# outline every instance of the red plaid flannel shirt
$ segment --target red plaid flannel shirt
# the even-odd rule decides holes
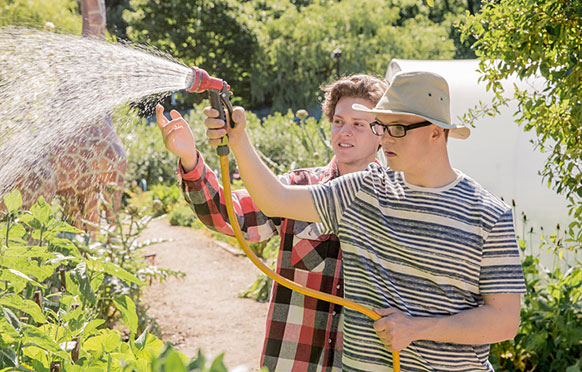
[[[280,371],[284,372],[321,371],[330,372],[341,371],[341,359],[343,334],[341,328],[342,307],[292,291],[274,282],[266,325],[266,335],[260,365],[268,367],[271,372]],[[339,242],[336,235],[314,236],[309,223],[287,219],[266,217],[256,205],[245,189],[233,191],[234,207],[242,230],[247,240],[254,242],[266,240],[278,233],[282,236],[276,270],[280,275],[311,288],[343,297],[343,276],[341,270],[341,254]],[[229,235],[233,235],[225,207],[223,190],[214,172],[204,164],[202,157],[198,153],[198,163],[194,170],[185,175],[179,163],[179,177],[183,193],[200,220],[210,229]],[[325,167],[295,170],[279,177],[283,183],[297,185],[324,183],[339,176],[335,158]]]

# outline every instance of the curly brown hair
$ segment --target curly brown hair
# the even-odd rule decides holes
[[[322,89],[325,94],[322,106],[322,111],[327,117],[330,122],[332,121],[338,101],[344,96],[356,98],[361,98],[369,100],[376,104],[381,98],[384,93],[388,88],[389,84],[386,80],[371,75],[363,74],[356,74],[343,77],[329,84]]]

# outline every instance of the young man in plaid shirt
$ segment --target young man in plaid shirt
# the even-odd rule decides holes
[[[266,336],[260,365],[268,367],[270,371],[341,371],[342,354],[342,310],[340,306],[306,296],[274,283],[266,326]],[[370,131],[368,123],[374,120],[374,115],[354,111],[351,105],[358,103],[373,108],[387,88],[387,82],[368,75],[352,75],[330,84],[324,88],[325,100],[322,105],[323,112],[331,122],[331,140],[335,156],[327,166],[292,171],[279,177],[287,185],[307,185],[325,183],[341,175],[363,170],[374,160],[381,140]],[[338,239],[335,235],[316,236],[309,223],[282,218],[270,217],[261,212],[245,190],[235,190],[233,194],[235,209],[242,230],[248,240],[254,242],[266,240],[278,233],[282,236],[276,270],[282,276],[311,288],[343,297],[343,280],[341,268],[342,256]],[[184,119],[175,111],[170,112],[171,121],[165,118],[162,106],[158,105],[156,115],[167,148],[180,157],[178,173],[184,196],[204,224],[213,230],[230,235],[234,235],[226,213],[223,190],[213,172],[205,163],[195,147],[193,135]]]

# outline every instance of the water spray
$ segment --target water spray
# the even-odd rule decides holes
[[[334,295],[312,289],[292,281],[274,272],[258,258],[246,242],[235,214],[230,184],[228,136],[226,134],[216,150],[219,157],[227,212],[230,221],[237,241],[250,260],[266,275],[281,285],[302,294],[349,308],[368,316],[375,321],[381,319],[380,315],[367,307]],[[235,126],[232,116],[233,109],[229,99],[231,94],[230,87],[224,80],[210,76],[205,70],[192,66],[192,72],[188,74],[187,80],[190,87],[187,91],[191,93],[200,93],[208,91],[211,107],[219,112],[218,118],[228,123],[233,127]],[[400,372],[400,359],[398,351],[392,351],[393,372]],[[228,114],[228,120],[225,119]]]

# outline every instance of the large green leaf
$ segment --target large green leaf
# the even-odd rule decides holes
[[[38,347],[58,356],[66,360],[70,359],[68,355],[64,350],[62,350],[59,346],[48,334],[43,333],[43,331],[38,328],[28,325],[24,325],[23,330],[24,335],[23,342],[23,347],[34,346]]]
[[[22,323],[21,325],[20,321],[16,315],[10,310],[6,308],[2,307],[2,310],[5,318],[8,323],[12,328],[18,332],[20,332],[22,328]]]
[[[26,282],[32,283],[36,286],[42,288],[46,288],[44,285],[38,282],[21,272],[15,269],[9,268],[10,269],[3,270],[0,275],[0,280],[10,281],[14,288],[15,293],[19,293],[22,288],[23,290],[22,283],[26,286]]]
[[[0,297],[0,306],[8,307],[14,310],[19,310],[31,316],[34,321],[38,323],[45,323],[47,321],[40,308],[35,302],[21,298],[20,296],[13,294],[10,294]]]
[[[33,280],[29,278],[34,278],[37,282],[41,282],[53,274],[56,266],[55,264],[47,264],[39,265],[36,261],[32,260],[27,257],[11,256],[6,257],[0,257],[0,266],[13,270],[16,270],[27,277],[22,279]]]
[[[78,290],[83,297],[93,305],[96,303],[97,299],[96,295],[94,291],[91,286],[91,282],[87,273],[87,266],[85,262],[81,262],[70,272],[68,276],[75,285]],[[69,286],[67,282],[67,289]],[[71,291],[75,291],[72,288]]]
[[[142,358],[147,360],[151,360],[158,357],[162,351],[164,343],[146,330],[134,341],[135,348],[134,352],[137,358]]]
[[[141,286],[145,285],[145,283],[132,274],[126,270],[113,263],[109,262],[102,262],[102,266],[105,272],[110,275],[114,276],[120,279],[129,283],[133,283]]]
[[[17,225],[12,225],[8,234],[8,238],[10,241],[23,242],[23,237],[24,237],[26,233],[26,229],[20,224],[15,224]]]
[[[48,225],[51,218],[51,210],[50,205],[46,203],[46,202],[42,196],[40,196],[37,202],[30,209],[30,211],[35,218],[42,224],[46,226]]]
[[[3,252],[3,256],[25,257],[34,258],[41,258],[46,259],[54,257],[54,254],[47,249],[48,248],[43,246],[23,245],[12,245],[7,249]]]
[[[179,352],[174,350],[174,351],[166,354],[164,362],[164,371],[171,372],[169,371],[176,372],[187,372],[186,366]]]
[[[122,316],[123,320],[125,324],[131,332],[135,334],[137,331],[138,324],[138,320],[136,308],[135,304],[132,299],[128,296],[123,296],[114,299],[115,306],[120,312]]]
[[[4,312],[0,312],[0,339],[3,343],[8,344],[12,343],[21,336],[18,332],[9,322]]]
[[[105,321],[101,319],[96,319],[88,322],[83,325],[82,329],[82,333],[85,337],[89,335],[93,334],[93,332],[105,323]]]
[[[18,190],[14,190],[7,194],[3,197],[4,203],[8,211],[9,212],[13,212],[19,209],[22,205],[22,198],[21,194]]]

